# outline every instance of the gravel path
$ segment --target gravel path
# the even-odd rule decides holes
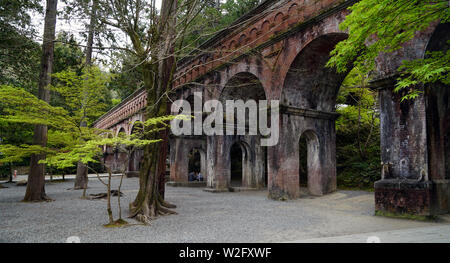
[[[23,203],[19,201],[24,197],[25,187],[19,187],[12,184],[4,184],[10,188],[0,189],[0,242],[64,242],[70,236],[79,236],[82,242],[285,242],[316,238],[348,235],[372,232],[445,225],[446,223],[423,222],[379,217],[373,216],[373,193],[361,191],[341,191],[321,197],[306,197],[298,200],[282,202],[269,200],[265,191],[222,193],[207,193],[198,188],[167,187],[166,199],[177,205],[178,215],[165,216],[153,221],[152,226],[133,225],[120,228],[106,228],[102,226],[108,221],[105,200],[83,200],[79,198],[82,191],[66,190],[73,186],[73,181],[47,183],[46,188],[47,194],[56,201],[45,203]],[[128,215],[128,204],[136,195],[138,187],[138,178],[124,179],[123,191],[125,195],[122,199],[123,214]],[[90,179],[88,193],[96,193],[105,192],[105,188],[96,179]],[[113,181],[113,185],[117,185],[119,180],[117,176]],[[116,212],[116,198],[113,198],[114,212]],[[126,219],[131,223],[137,223],[131,219]]]

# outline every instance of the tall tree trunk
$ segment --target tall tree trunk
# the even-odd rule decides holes
[[[92,64],[92,60],[93,44],[95,31],[96,23],[97,2],[97,0],[92,0],[92,6],[90,20],[88,37],[87,41],[86,54],[86,64],[90,66]]]
[[[166,166],[165,162],[167,154],[167,128],[162,131],[153,133],[146,139],[162,139],[160,143],[151,144],[144,147],[144,153],[142,165],[140,172],[140,186],[139,191],[134,202],[130,204],[130,217],[134,217],[141,222],[148,223],[157,216],[176,213],[168,209],[176,207],[164,201],[164,182]],[[147,105],[146,119],[158,117],[166,115],[168,111],[168,107],[167,98],[164,93],[170,88],[172,75],[174,70],[174,60],[173,56],[169,56],[173,50],[173,42],[171,41],[174,33],[173,28],[176,10],[176,1],[172,0],[162,0],[161,17],[158,33],[161,38],[156,45],[159,49],[157,52],[157,63],[143,65],[143,78],[147,93]],[[156,76],[152,72],[159,72]]]
[[[51,76],[53,63],[56,20],[57,8],[57,0],[47,0],[44,28],[43,42],[42,46],[43,50],[40,75],[38,97],[46,102],[50,102],[50,91],[48,87],[51,81]],[[45,192],[45,176],[44,172],[45,168],[45,164],[39,164],[39,161],[45,159],[45,154],[35,154],[31,156],[30,165],[30,169],[24,201],[42,201],[49,200]],[[35,125],[33,140],[33,144],[38,145],[46,146],[47,142],[47,125]]]
[[[90,67],[92,64],[92,58],[93,44],[95,29],[96,14],[97,4],[97,0],[92,0],[92,6],[90,18],[89,30],[87,42],[86,53],[86,66]],[[78,162],[77,167],[77,171],[74,185],[74,189],[86,189],[88,182],[88,168],[82,162]],[[83,119],[80,124],[81,127],[87,127],[86,119],[85,121],[86,116],[83,116]]]

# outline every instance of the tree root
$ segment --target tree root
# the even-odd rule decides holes
[[[104,227],[121,227],[129,224],[128,223],[128,222],[120,218],[120,219],[117,220],[111,223],[105,224]]]
[[[166,201],[160,197],[159,196],[159,201],[160,205],[166,208],[168,208],[172,209],[176,208],[176,205],[170,203]]]
[[[42,202],[50,202],[55,201],[49,197],[48,196],[44,194],[40,199],[35,199],[31,200],[25,199],[21,201],[27,203]]]
[[[155,201],[149,206],[145,201],[141,207],[134,207],[133,203],[130,204],[130,211],[133,211],[129,218],[133,218],[145,225],[150,225],[150,222],[160,216],[171,215],[178,213],[168,208],[175,208],[176,206],[171,204],[164,201]]]

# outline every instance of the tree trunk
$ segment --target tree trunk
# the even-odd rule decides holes
[[[97,2],[96,0],[92,0],[92,6],[90,20],[88,37],[87,41],[86,54],[86,64],[90,66],[92,63],[92,58],[93,44],[96,22]]]
[[[164,186],[166,165],[165,162],[167,154],[167,128],[162,131],[153,133],[146,139],[162,139],[161,142],[148,145],[144,147],[144,152],[142,166],[140,172],[140,186],[139,191],[134,202],[130,204],[130,217],[134,217],[138,220],[147,224],[157,216],[169,214],[176,213],[168,209],[176,207],[164,201]],[[146,119],[158,117],[166,115],[168,111],[167,97],[164,93],[170,88],[173,71],[174,61],[173,56],[169,56],[173,50],[173,45],[171,41],[176,10],[176,1],[172,0],[163,0],[161,8],[161,17],[159,31],[161,38],[156,46],[159,47],[157,58],[159,63],[148,64],[143,65],[143,78],[147,93],[147,104]],[[156,76],[151,72],[159,72]]]
[[[92,56],[93,44],[95,29],[96,14],[97,4],[97,0],[92,0],[92,6],[90,20],[86,51],[86,64],[88,67],[92,65]],[[88,168],[81,162],[77,162],[77,170],[74,187],[75,190],[80,189],[86,189],[88,182]],[[82,128],[87,126],[86,120],[85,122],[84,118],[80,125]],[[83,117],[86,118],[86,116]]]
[[[87,188],[88,178],[88,171],[86,165],[79,161],[77,164],[77,171],[74,186],[74,190],[85,189]]]
[[[50,98],[50,91],[48,87],[51,81],[51,77],[54,54],[54,45],[57,9],[57,0],[47,0],[46,7],[43,42],[42,46],[43,48],[43,52],[41,62],[41,66],[38,95],[39,99],[49,102]],[[42,201],[49,200],[45,193],[45,178],[44,171],[45,167],[44,164],[39,164],[39,161],[45,159],[45,154],[35,154],[31,156],[30,165],[30,169],[24,201]],[[47,125],[35,125],[33,140],[33,144],[38,145],[46,146],[47,140]]]

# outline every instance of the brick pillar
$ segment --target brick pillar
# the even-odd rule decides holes
[[[376,213],[383,215],[398,214],[410,214],[427,216],[432,214],[432,200],[433,184],[428,176],[428,162],[427,141],[425,99],[423,95],[413,100],[401,102],[402,94],[394,93],[392,82],[388,82],[379,90],[380,108],[381,164],[382,168],[381,175],[381,180],[375,182],[375,206]]]
[[[207,142],[207,152],[206,157],[207,161],[207,187],[205,190],[214,192],[221,191],[228,191],[228,179],[230,176],[230,169],[228,169],[227,163],[229,163],[229,158],[230,154],[225,150],[224,137],[226,136],[207,136],[206,140]]]
[[[308,170],[308,190],[311,195],[323,195],[336,191],[336,165],[335,142],[335,129],[334,125],[337,115],[334,113],[321,112],[314,110],[308,110],[290,107],[287,113],[280,115],[280,139],[278,144],[268,148],[268,185],[270,198],[278,200],[298,198],[300,194],[299,183],[299,144],[300,136],[304,135],[306,137],[308,150],[307,156]]]

